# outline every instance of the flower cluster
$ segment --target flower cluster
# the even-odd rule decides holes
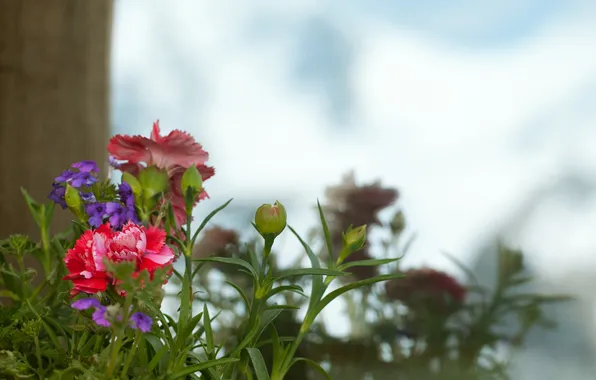
[[[111,155],[109,162],[115,168],[135,176],[145,167],[154,166],[167,172],[170,184],[170,190],[168,196],[173,208],[177,225],[183,225],[186,220],[186,214],[183,194],[181,188],[181,179],[186,169],[194,165],[204,181],[213,176],[215,172],[213,167],[206,166],[205,164],[209,157],[208,153],[194,139],[190,134],[176,129],[165,136],[160,135],[159,120],[153,124],[153,128],[150,138],[138,135],[133,136],[125,135],[117,135],[111,138],[108,147],[108,151]],[[197,201],[209,197],[203,189]]]
[[[97,201],[106,197],[106,194],[97,194],[92,191],[91,186],[98,182],[97,176],[99,169],[96,163],[90,160],[86,160],[80,162],[74,163],[70,169],[64,171],[54,179],[53,188],[49,196],[50,199],[64,208],[68,206],[65,198],[66,192],[66,186],[69,185],[78,190],[78,194],[83,205],[83,209],[87,217],[87,221],[91,227],[96,228],[100,226],[107,219],[113,228],[119,229],[128,222],[139,223],[139,219],[136,212],[134,194],[129,184],[123,181],[119,186],[118,191],[119,199],[114,197],[106,202]]]
[[[55,177],[52,190],[49,196],[51,200],[60,205],[65,209],[67,206],[65,199],[66,186],[67,184],[79,190],[79,195],[84,202],[95,202],[95,197],[93,193],[89,191],[89,187],[98,182],[97,173],[100,171],[97,165],[94,161],[88,160],[73,163],[71,168],[62,172],[59,176]]]
[[[79,310],[95,309],[92,315],[93,320],[98,326],[111,327],[111,322],[107,319],[108,308],[100,303],[96,298],[83,298],[72,303],[72,308]],[[152,319],[148,316],[141,312],[134,312],[129,319],[129,323],[132,328],[137,329],[143,332],[150,332],[152,324]]]
[[[146,269],[152,277],[156,269],[169,266],[173,263],[175,256],[170,247],[165,244],[166,232],[153,226],[148,228],[129,222],[119,231],[113,230],[109,223],[101,224],[97,229],[85,231],[76,242],[73,248],[69,249],[64,260],[69,273],[63,279],[72,281],[74,286],[71,292],[73,296],[81,292],[89,293],[91,294],[106,290],[109,284],[118,285],[118,279],[112,278],[106,270],[104,259],[115,263],[126,261],[135,263],[136,275]]]
[[[89,218],[88,221],[91,227],[99,227],[107,218],[112,228],[119,229],[128,222],[132,222],[136,224],[140,223],[135,208],[135,199],[130,185],[123,181],[119,186],[118,192],[120,197],[119,201],[103,202],[90,202],[85,205],[85,210]]]

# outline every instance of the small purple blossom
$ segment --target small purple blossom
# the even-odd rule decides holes
[[[121,165],[117,159],[113,156],[111,154],[108,158],[108,162],[113,168],[118,169],[119,169]]]
[[[90,225],[95,228],[99,227],[103,222],[103,220],[107,213],[106,208],[106,203],[96,202],[94,203],[89,203],[85,205],[85,211],[89,217],[88,221]]]
[[[138,329],[143,332],[149,332],[151,329],[152,323],[152,319],[148,316],[143,313],[139,312],[135,312],[131,317],[130,319],[131,325],[131,327],[134,328]]]
[[[71,181],[76,173],[70,170],[65,170],[58,176],[54,178],[55,182],[59,182],[59,183],[63,182],[67,182]]]
[[[70,183],[72,187],[78,188],[84,185],[86,186],[90,186],[97,182],[98,181],[97,177],[96,177],[89,172],[78,172],[80,173],[75,173]]]
[[[128,207],[134,207],[134,197],[133,192],[131,187],[128,183],[124,181],[120,183],[119,188],[119,194],[121,202],[127,206]]]
[[[56,183],[53,183],[53,189],[50,193],[48,197],[51,200],[57,204],[58,204],[64,209],[68,208],[67,207],[64,196],[65,194],[66,188],[62,185],[58,183],[54,182]]]
[[[77,162],[73,164],[72,165],[73,168],[77,168],[80,172],[84,172],[88,173],[93,172],[99,172],[99,169],[96,162],[92,160],[82,160],[84,161]]]
[[[95,195],[91,192],[79,192],[81,198],[84,202],[88,203],[92,203],[96,202],[96,200]]]
[[[76,301],[71,304],[71,307],[78,310],[86,310],[90,308],[97,308],[101,307],[100,301],[94,298],[84,298]]]
[[[109,222],[114,228],[118,229],[127,222],[127,210],[118,202],[108,202],[106,205],[106,212],[109,216]]]
[[[97,307],[92,316],[93,321],[99,326],[108,327],[111,325],[109,321],[106,318],[107,307],[103,306],[98,306],[100,307]]]

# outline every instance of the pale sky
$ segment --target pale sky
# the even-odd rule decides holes
[[[117,2],[113,50],[113,119],[115,132],[148,134],[153,120],[160,119],[163,130],[186,129],[208,150],[218,173],[205,184],[212,198],[199,207],[198,218],[232,197],[248,211],[277,198],[288,206],[289,221],[302,233],[316,221],[312,206],[328,185],[338,183],[345,172],[354,169],[357,179],[367,182],[378,178],[401,191],[399,205],[406,211],[410,232],[419,236],[406,262],[411,265],[423,264],[454,270],[440,252],[444,250],[469,261],[477,247],[500,231],[529,253],[538,268],[555,279],[577,270],[587,277],[596,271],[595,251],[596,204],[592,179],[596,171],[596,1],[507,0],[503,1],[441,1],[269,0],[181,0],[173,1],[121,0]],[[509,231],[505,226],[532,194],[544,186],[560,188],[571,174],[577,176],[585,192],[560,191],[546,199],[522,230]],[[248,226],[249,215],[237,222],[229,212],[218,219],[226,226]],[[283,246],[291,257],[301,252],[287,235]],[[342,306],[337,302],[330,313],[337,319]]]

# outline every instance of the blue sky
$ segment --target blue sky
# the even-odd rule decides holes
[[[113,49],[113,125],[118,133],[148,133],[152,122],[159,118],[165,131],[177,128],[189,130],[209,151],[218,174],[207,183],[212,199],[201,207],[199,218],[232,196],[244,220],[232,220],[231,213],[219,219],[226,226],[248,225],[251,209],[278,198],[288,206],[291,222],[302,232],[315,221],[311,207],[327,186],[339,182],[343,173],[353,169],[361,182],[381,178],[385,184],[398,187],[403,195],[400,202],[409,220],[409,232],[419,234],[408,262],[412,265],[424,264],[454,270],[440,252],[447,251],[469,261],[478,247],[499,232],[524,248],[544,275],[557,280],[573,272],[588,278],[595,272],[593,227],[596,220],[596,206],[590,181],[596,171],[596,48],[596,3],[588,0],[453,1],[257,0],[180,1],[123,0],[117,2]],[[512,231],[506,227],[526,200],[545,188],[553,189],[522,227]],[[563,189],[571,172],[587,191],[580,195]],[[283,243],[290,253],[300,251],[289,239]]]

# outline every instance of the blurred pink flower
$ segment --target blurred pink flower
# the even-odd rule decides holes
[[[215,174],[214,168],[204,165],[210,156],[195,139],[188,133],[180,130],[175,130],[164,136],[160,135],[159,120],[153,124],[152,131],[149,138],[142,136],[116,135],[111,138],[108,147],[108,151],[113,158],[111,162],[114,167],[122,171],[135,175],[144,167],[154,165],[160,169],[166,170],[170,179],[170,197],[178,225],[185,224],[186,216],[183,196],[180,188],[181,184],[181,178],[185,170],[192,165],[196,166],[204,182]],[[198,200],[208,198],[208,194],[203,190]],[[116,163],[114,159],[124,161],[124,163]]]

